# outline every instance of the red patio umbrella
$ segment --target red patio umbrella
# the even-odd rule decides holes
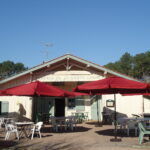
[[[123,78],[115,76],[113,76],[100,80],[91,82],[80,85],[75,88],[74,91],[79,92],[84,92],[92,94],[92,95],[97,94],[110,94],[119,93],[123,94],[132,93],[146,93],[148,90],[148,85],[144,83],[136,81],[130,80]]]
[[[34,81],[36,82],[32,82],[25,84],[21,85],[7,89],[5,89],[2,93],[2,94],[9,95],[26,96],[32,96],[36,95],[40,96],[44,96],[61,97],[68,97],[73,96],[86,95],[85,93],[73,92],[66,91],[57,87],[38,81]]]
[[[32,82],[25,84],[24,84],[14,87],[7,89],[5,89],[5,94],[8,95],[26,96],[32,96],[36,95],[41,96],[64,96],[64,92],[60,89],[53,86],[49,85],[45,83],[43,83],[39,81],[34,81],[36,82]]]
[[[130,96],[139,95],[150,96],[150,83],[147,84],[147,89],[145,93],[133,93],[121,94],[124,96]]]
[[[79,92],[65,91],[63,92],[65,92],[65,96],[68,97],[74,97],[79,96],[90,95],[87,93]]]
[[[2,91],[2,95],[0,96],[4,95],[7,96],[11,95],[22,96],[43,96],[60,97],[73,97],[83,95],[88,95],[84,93],[74,92],[72,92],[66,91],[57,87],[38,81],[34,81],[36,82],[32,82],[25,84],[21,85],[7,89],[6,89]]]
[[[6,92],[4,90],[0,90],[0,96],[5,96],[4,92]]]
[[[141,82],[130,80],[123,78],[115,76],[113,76],[100,80],[91,82],[80,85],[75,88],[74,91],[81,92],[86,92],[92,95],[112,94],[114,94],[114,98],[115,104],[115,114],[114,118],[115,124],[115,138],[113,139],[110,140],[112,141],[119,141],[119,139],[117,139],[116,126],[116,96],[115,94],[120,93],[120,94],[137,93],[146,93],[148,90],[149,89],[147,84]]]
[[[128,94],[121,94],[124,96],[130,96],[139,95],[150,96],[150,93],[130,93]]]

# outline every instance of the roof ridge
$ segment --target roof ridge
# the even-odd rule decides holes
[[[91,65],[92,63],[92,66],[98,68],[96,69],[100,69],[114,75],[120,76],[126,78],[135,80],[137,79],[134,79],[134,78],[124,74],[118,72],[107,68],[98,64],[92,62],[84,59],[80,57],[76,56],[72,54],[67,54],[69,53],[63,55],[50,60],[43,63],[35,66],[31,68],[29,68],[29,69],[14,75],[4,79],[0,81],[0,84],[4,83],[19,77],[23,75],[25,75],[29,73],[33,73],[32,72],[42,68],[52,63],[53,63],[57,62],[66,58],[71,58],[77,61],[82,61],[82,63],[86,63],[88,66],[88,64]]]

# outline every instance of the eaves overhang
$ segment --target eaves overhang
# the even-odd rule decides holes
[[[95,68],[104,72],[106,72],[113,75],[125,78],[131,80],[135,80],[134,78],[127,76],[123,74],[121,74],[106,68],[99,65],[83,59],[70,54],[67,54],[62,56],[47,62],[45,62],[39,65],[25,71],[12,76],[7,78],[0,81],[0,84],[2,84],[10,81],[25,75],[33,73],[33,72],[41,69],[47,66],[51,66],[49,65],[56,63],[65,59],[72,59],[74,60],[82,63]]]

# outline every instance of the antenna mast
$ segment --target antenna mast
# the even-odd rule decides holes
[[[42,42],[41,42],[44,47],[46,47],[46,49],[42,51],[45,55],[45,61],[48,61],[49,59],[49,48],[53,46],[53,43],[48,42],[50,43]]]

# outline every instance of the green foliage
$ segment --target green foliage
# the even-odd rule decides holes
[[[147,76],[150,76],[150,52],[146,52],[146,53],[137,54],[134,58],[134,65],[135,63],[134,69],[134,73],[135,77],[139,78]]]
[[[16,63],[16,65],[14,62],[10,61],[5,61],[1,63],[0,64],[0,78],[4,78],[15,74],[19,72],[23,71],[27,69],[24,65],[25,64],[20,63]]]
[[[124,54],[122,56],[119,60],[114,63],[109,63],[106,65],[104,66],[115,71],[131,76],[138,79],[147,80],[147,78],[150,78],[150,51],[145,52],[147,53],[136,54],[138,55],[132,56],[127,52]]]

